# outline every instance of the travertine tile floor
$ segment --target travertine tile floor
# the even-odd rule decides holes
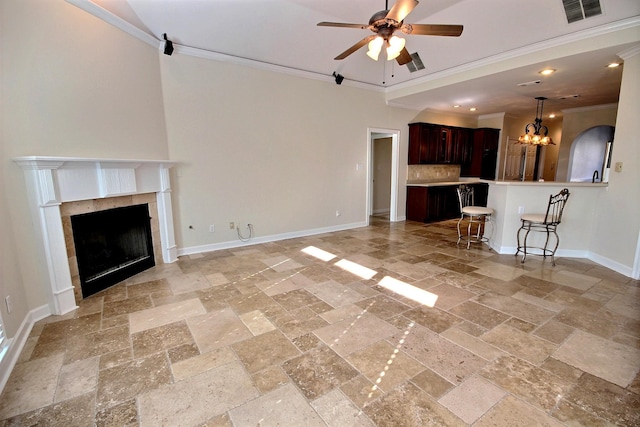
[[[533,256],[523,265],[513,255],[499,255],[477,245],[470,250],[456,247],[455,221],[433,224],[373,222],[369,227],[181,258],[176,264],[159,266],[83,301],[75,313],[38,321],[0,399],[0,425],[87,426],[383,426],[472,425],[477,426],[640,425],[640,284],[586,260],[559,258],[556,267]],[[433,308],[385,288],[386,283],[406,283],[428,296],[438,295]],[[302,250],[313,246],[336,256],[325,261]],[[338,265],[365,267],[357,275]]]

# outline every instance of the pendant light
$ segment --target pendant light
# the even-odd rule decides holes
[[[536,117],[534,122],[526,125],[525,129],[525,133],[518,138],[518,143],[544,146],[549,145],[556,145],[548,135],[548,128],[542,125],[542,114],[544,102],[547,98],[545,97],[536,97],[537,102]],[[531,129],[534,132],[531,134]]]

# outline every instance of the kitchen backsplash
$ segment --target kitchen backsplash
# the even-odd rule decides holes
[[[426,182],[435,181],[457,181],[460,176],[460,165],[439,165],[408,165],[407,182],[418,182],[422,181]]]

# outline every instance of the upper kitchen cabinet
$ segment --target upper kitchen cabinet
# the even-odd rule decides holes
[[[436,163],[437,155],[437,149],[436,144],[431,144],[430,141],[432,141],[437,133],[434,126],[429,126],[419,123],[409,124],[409,139],[408,164],[423,164]]]
[[[470,141],[471,143],[471,129],[425,123],[414,123],[409,125],[409,147],[408,164],[461,164],[465,155],[468,155]]]
[[[461,163],[461,176],[466,177],[478,177],[489,180],[494,180],[495,178],[500,129],[486,128],[473,129],[472,143],[471,162]]]

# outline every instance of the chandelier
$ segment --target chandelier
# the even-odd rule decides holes
[[[537,102],[536,117],[534,122],[526,125],[525,129],[525,133],[518,138],[518,143],[525,144],[539,145],[543,146],[550,145],[556,145],[548,135],[548,128],[542,125],[542,114],[544,102],[547,98],[545,97],[536,97]],[[531,134],[531,129],[534,132]]]

